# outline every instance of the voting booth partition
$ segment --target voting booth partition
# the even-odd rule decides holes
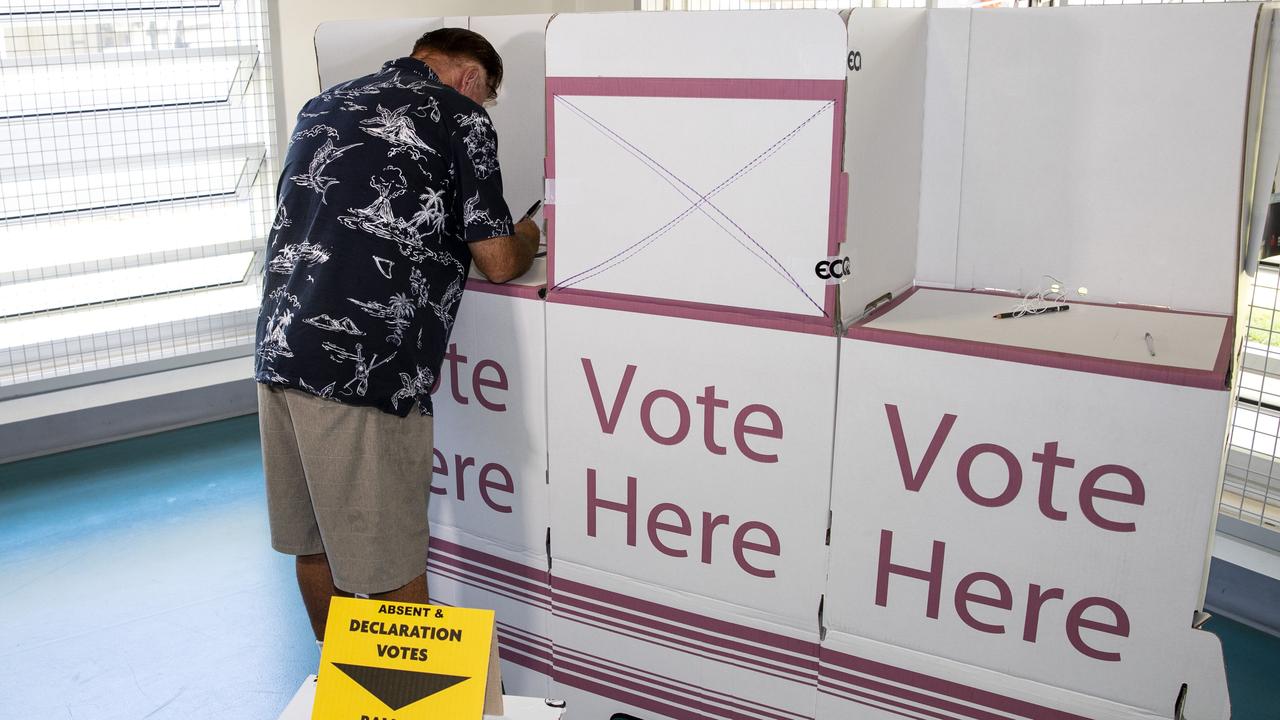
[[[838,162],[843,106],[842,69],[844,25],[833,12],[560,15],[547,28],[548,185],[553,188],[547,316],[549,447],[551,461],[553,690],[578,718],[806,718],[814,715],[836,367],[835,290],[813,274],[813,265],[835,253],[843,194]]]
[[[545,189],[548,256],[528,277],[502,287],[471,278],[434,396],[437,421],[429,583],[435,602],[496,609],[507,692],[566,698],[571,718],[1084,718],[1229,717],[1221,652],[1214,637],[1193,628],[1203,597],[1240,328],[1235,323],[1247,229],[1256,236],[1254,169],[1276,167],[1280,145],[1262,106],[1273,11],[1245,4],[1169,7],[1057,8],[1047,11],[890,10],[595,14],[332,23],[315,36],[325,85],[372,71],[429,28],[466,25],[486,35],[504,56],[508,80],[492,108],[508,204],[516,217]],[[996,319],[1056,284],[1070,311]]]
[[[545,259],[538,258],[533,269],[517,281],[495,286],[473,271],[466,285],[447,353],[434,389],[435,443],[430,509],[432,537],[428,563],[429,588],[433,603],[495,609],[504,685],[508,693],[547,697],[551,651],[548,621],[550,614],[544,317]],[[545,28],[550,14],[478,18],[458,17],[336,22],[320,25],[315,36],[321,85],[327,87],[378,70],[387,59],[406,56],[422,33],[443,27],[469,27],[486,36],[505,60],[505,80],[494,103],[487,109],[500,138],[499,155],[508,206],[515,220],[542,194],[542,96]]]
[[[495,609],[504,679],[508,693],[546,696],[550,662],[548,556],[548,488],[546,482],[546,434],[544,313],[538,284],[493,285],[473,277],[468,283],[433,400],[435,405],[435,451],[430,508],[432,536],[428,564],[428,584],[433,603]]]
[[[474,273],[469,280],[434,399],[436,452],[431,504],[432,542],[428,563],[429,587],[433,600],[459,606],[495,608],[506,691],[518,694],[548,696],[551,651],[548,537],[549,519],[547,473],[544,310],[545,260],[539,257],[531,271],[518,280],[502,285],[491,284]],[[506,78],[493,105],[488,110],[500,138],[499,151],[507,203],[516,221],[542,192],[541,144],[524,137],[540,133],[545,27],[550,15],[468,18],[467,25],[489,38],[504,59]]]
[[[1256,46],[1267,47],[1270,18],[1254,4],[1225,7],[1064,8],[1048,12],[941,11],[911,14],[855,10],[849,20],[850,50],[862,52],[862,69],[849,72],[849,105],[897,113],[895,117],[851,117],[851,126],[894,128],[884,143],[852,131],[845,146],[850,176],[850,253],[858,258],[843,308],[847,320],[891,293],[893,300],[852,323],[841,341],[829,574],[825,604],[819,715],[832,717],[1229,718],[1222,653],[1214,636],[1192,628],[1203,599],[1228,418],[1241,252],[1258,118],[1253,66]],[[1070,311],[997,319],[1055,284]],[[914,166],[915,170],[890,178],[893,190],[860,183],[859,167]],[[883,277],[856,276],[858,267],[884,269]]]

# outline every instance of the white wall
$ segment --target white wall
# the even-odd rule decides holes
[[[548,12],[571,12],[629,10],[639,7],[635,0],[318,0],[279,0],[275,5],[273,20],[274,73],[277,80],[277,114],[283,135],[293,127],[297,113],[305,102],[319,92],[313,37],[317,26],[324,22],[344,19],[371,18],[495,15]],[[411,49],[406,47],[401,55],[408,55]]]

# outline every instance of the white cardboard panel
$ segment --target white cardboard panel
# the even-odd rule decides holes
[[[751,616],[738,615],[721,603],[559,560],[554,567],[555,608],[551,623],[555,642],[552,696],[566,699],[572,717],[609,719],[621,712],[643,720],[797,719],[813,717],[816,691],[817,626],[803,632]]]
[[[897,720],[902,717],[935,717],[938,712],[963,717],[988,717],[987,712],[998,717],[1109,720],[1168,720],[1172,712],[1152,712],[969,665],[955,662],[832,630],[822,640],[817,718],[857,718],[861,720]]]
[[[843,79],[842,50],[809,52],[805,48],[844,48],[845,30],[837,13],[830,11],[802,10],[761,13],[753,11],[706,13],[603,13],[558,15],[548,28],[547,76],[576,77],[733,78]]]
[[[915,277],[923,127],[928,14],[925,10],[873,9],[852,10],[848,22],[848,52],[859,53],[860,70],[848,69],[848,81],[844,162],[849,188],[846,254],[852,258],[853,277],[840,285],[841,311],[845,322],[861,315],[866,305],[881,295],[910,286]]]
[[[430,510],[432,527],[448,525],[519,552],[545,555],[546,530],[549,524],[547,482],[544,309],[541,300],[468,289],[462,301],[433,397],[435,412],[435,463]]]
[[[464,296],[434,394],[436,452],[429,509],[434,544],[429,556],[429,586],[433,599],[457,606],[495,608],[499,625],[499,640],[506,646],[514,642],[527,649],[503,660],[504,681],[509,692],[546,696],[549,678],[545,669],[550,657],[547,537],[549,523],[546,440],[544,308],[540,299],[499,294],[474,278]],[[540,283],[539,267],[504,290],[533,294]]]
[[[909,333],[1114,360],[1151,366],[1213,370],[1220,354],[1229,319],[1222,316],[1174,313],[1123,307],[1070,303],[1070,311],[1049,313],[1031,317],[996,319],[995,314],[1012,311],[1025,302],[1021,297],[921,288],[884,316],[867,321],[866,327]],[[1151,333],[1156,356],[1152,357],[1144,337]]]
[[[320,85],[322,89],[375,72],[387,61],[410,55],[417,39],[427,32],[444,27],[444,19],[439,17],[333,21],[320,24],[316,29],[314,39]]]
[[[846,338],[841,349],[841,389],[838,410],[830,568],[825,620],[834,630],[1155,712],[1168,712],[1182,683],[1189,683],[1197,717],[1227,718],[1225,676],[1220,652],[1189,624],[1201,601],[1201,582],[1215,508],[1228,398],[1225,393]],[[1083,488],[1091,474],[1098,489],[1132,496],[1135,475],[1143,488],[1142,504],[1112,497],[1095,500]],[[1128,635],[1082,624],[1073,638],[1071,612],[1088,622],[1117,625],[1120,611],[1129,619]],[[939,582],[888,573],[889,563],[931,572],[936,562],[942,566]],[[970,596],[994,598],[986,603],[961,597],[960,583],[967,575]],[[1133,531],[1106,523],[1133,523]]]
[[[548,697],[552,641],[550,635],[550,590],[545,553],[520,553],[494,543],[487,538],[468,534],[447,526],[432,525],[433,543],[428,562],[427,579],[432,602],[458,607],[494,609],[501,654],[504,689],[508,692]]]
[[[548,383],[554,563],[579,564],[685,594],[717,600],[735,612],[801,628],[814,627],[824,578],[826,511],[829,488],[836,340],[831,337],[553,303],[548,304]]]
[[[814,263],[828,256],[835,105],[831,101],[803,100],[584,96],[555,96],[555,287],[817,316],[823,316],[827,285],[813,273]],[[843,52],[843,46],[820,51]]]
[[[1087,286],[1098,300],[1140,303],[1231,314],[1235,304],[1243,143],[1257,4],[1096,8],[1064,8],[1055,13],[987,12],[973,14],[969,63],[957,277],[958,286],[1031,290],[1044,274],[1055,275],[1072,287]]]
[[[503,175],[504,195],[513,218],[517,220],[534,201],[543,197],[545,142],[545,102],[544,98],[545,30],[550,14],[343,21],[324,23],[317,30],[315,43],[322,88],[378,70],[388,60],[409,55],[415,41],[426,32],[443,27],[468,27],[486,37],[504,59],[504,79],[497,98],[487,109],[499,137],[499,160]]]
[[[499,137],[499,158],[506,200],[513,219],[517,221],[534,201],[543,198],[545,145],[545,30],[551,14],[470,17],[470,28],[490,41],[503,59],[504,79],[496,100],[487,108]]]
[[[957,230],[959,223],[965,121],[965,106],[968,78],[970,24],[973,12],[966,9],[929,10],[921,168],[918,244],[916,278],[919,284],[953,287],[956,281]]]

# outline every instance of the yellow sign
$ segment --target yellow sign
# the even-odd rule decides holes
[[[330,606],[312,720],[481,720],[483,712],[502,715],[494,611],[334,597]]]

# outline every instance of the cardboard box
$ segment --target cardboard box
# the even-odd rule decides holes
[[[823,59],[843,55],[844,29],[834,12],[631,14],[557,16],[548,27],[548,175],[554,192],[548,298],[548,416],[552,504],[554,691],[591,716],[812,718],[816,698],[816,663],[833,422],[835,286],[814,273],[815,264],[831,259],[843,227],[843,184],[839,162],[843,114],[842,68]]]
[[[832,503],[831,565],[825,610],[826,624],[856,646],[861,638],[1004,674],[974,679],[976,688],[1025,698],[1027,680],[1069,692],[1035,691],[1050,708],[1076,713],[1075,695],[1091,695],[1152,714],[1169,709],[1187,682],[1187,717],[1227,717],[1225,675],[1215,637],[1190,627],[1202,599],[1201,583],[1215,516],[1219,472],[1230,397],[1225,384],[1234,331],[1230,317],[1073,303],[1070,312],[1004,319],[991,317],[1022,300],[1004,295],[919,288],[849,330],[841,348],[840,393]],[[1150,357],[1144,334],[1152,333],[1157,354]],[[940,661],[937,676],[955,665]]]

